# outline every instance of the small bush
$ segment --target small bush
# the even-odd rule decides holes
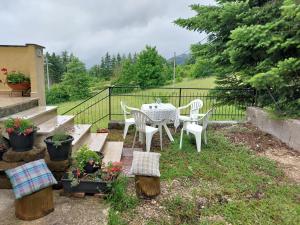
[[[10,72],[9,74],[8,72],[7,78],[7,82],[9,83],[16,84],[26,82],[30,82],[30,78],[25,76],[26,75],[20,72]]]
[[[46,92],[46,98],[47,104],[53,104],[68,101],[70,100],[70,97],[65,87],[61,84],[54,84],[49,91]]]

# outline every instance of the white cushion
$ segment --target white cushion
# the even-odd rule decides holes
[[[137,175],[148,176],[160,177],[159,164],[160,153],[134,151],[133,154],[133,158],[131,170],[131,174]]]

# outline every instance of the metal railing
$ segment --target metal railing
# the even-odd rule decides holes
[[[94,129],[106,127],[110,120],[123,120],[123,113],[120,106],[120,101],[123,101],[130,106],[140,108],[142,104],[155,102],[156,98],[160,98],[164,102],[172,103],[174,106],[179,107],[188,104],[192,99],[200,98],[204,104],[201,110],[203,113],[214,107],[214,112],[212,116],[212,120],[232,120],[237,121],[245,119],[245,108],[254,104],[255,100],[255,94],[253,90],[249,89],[222,89],[200,88],[172,88],[170,87],[154,88],[143,90],[136,86],[111,86],[100,91],[93,96],[83,101],[69,110],[63,113],[64,114],[75,115],[75,123],[92,124]],[[224,94],[225,99],[228,96],[238,96],[236,97],[230,98],[230,104],[220,104],[219,98]],[[182,114],[188,114],[188,110],[184,110]]]

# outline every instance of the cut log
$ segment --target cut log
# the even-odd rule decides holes
[[[136,192],[137,196],[144,198],[151,198],[155,197],[160,194],[160,178],[158,177],[144,176],[136,175],[135,178],[135,184]]]
[[[53,196],[52,187],[48,187],[32,194],[24,197],[15,201],[15,214],[17,218],[24,220],[32,220],[40,218],[45,216],[50,213],[54,211],[54,207]]]

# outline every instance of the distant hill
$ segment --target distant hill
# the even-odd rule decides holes
[[[186,63],[184,62],[191,56],[188,54],[181,54],[177,56],[176,57],[176,64],[179,65]],[[168,62],[173,62],[174,58],[173,56],[172,58],[168,59]]]

